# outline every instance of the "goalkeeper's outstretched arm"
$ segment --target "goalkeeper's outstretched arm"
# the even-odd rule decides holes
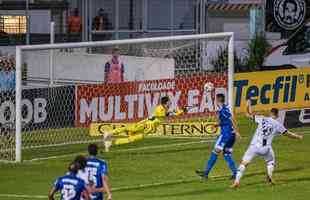
[[[170,112],[167,112],[167,116],[180,116],[186,113],[188,111],[186,110],[188,109],[184,108],[179,109],[179,108],[175,110]]]

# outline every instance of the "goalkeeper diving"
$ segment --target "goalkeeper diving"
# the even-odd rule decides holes
[[[124,144],[134,142],[143,139],[145,135],[147,135],[151,133],[155,133],[157,129],[164,121],[167,117],[174,116],[179,116],[188,111],[185,109],[187,108],[179,109],[170,112],[171,102],[168,96],[165,96],[160,99],[160,104],[157,105],[151,117],[138,122],[134,124],[123,127],[117,128],[109,132],[104,132],[104,140],[105,150],[108,151],[112,144]],[[113,136],[126,136],[122,138],[117,138],[113,140]]]

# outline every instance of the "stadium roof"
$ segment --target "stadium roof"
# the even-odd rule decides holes
[[[257,7],[261,5],[255,4],[231,4],[215,3],[210,3],[212,4],[208,4],[208,10],[223,11],[244,11],[248,10],[253,7]]]
[[[208,10],[223,11],[244,11],[248,10],[253,7],[257,7],[262,5],[262,4],[261,0],[257,0],[239,1],[236,0],[232,1],[232,0],[228,2],[215,1],[217,2],[209,2],[208,5]]]

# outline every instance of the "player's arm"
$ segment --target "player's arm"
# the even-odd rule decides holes
[[[250,99],[247,100],[246,111],[246,116],[249,118],[254,120],[255,119],[255,115],[252,110],[251,101]]]
[[[235,117],[231,117],[232,124],[235,131],[236,136],[239,138],[241,137],[239,129],[237,125],[237,123]]]
[[[50,200],[54,200],[54,196],[57,191],[60,190],[60,181],[61,180],[57,179],[54,184],[48,195],[48,199]]]
[[[292,139],[296,139],[301,140],[303,139],[303,135],[300,135],[287,130],[282,134]]]
[[[54,196],[57,191],[55,187],[53,187],[50,191],[48,195],[48,199],[50,200],[54,200]]]
[[[106,192],[107,194],[107,198],[108,200],[112,200],[112,195],[109,183],[107,173],[108,175],[107,167],[106,165],[102,165],[100,170],[101,178],[103,185],[101,188],[97,188],[96,187],[95,192],[103,192],[101,193]]]
[[[104,82],[107,82],[108,74],[110,70],[110,63],[108,62],[107,61],[105,65],[104,76]]]
[[[103,193],[106,192],[108,197],[107,199],[110,200],[112,199],[112,194],[109,183],[108,178],[106,175],[102,175],[101,177],[103,184],[103,186],[99,188],[95,188],[93,192]]]
[[[83,199],[88,200],[90,200],[90,190],[92,189],[86,188],[85,187],[85,191],[84,189],[82,193]]]
[[[109,183],[108,176],[102,176],[102,179],[103,185],[107,194],[107,198],[108,200],[112,200],[112,195],[111,188]]]
[[[286,129],[282,123],[278,122],[276,128],[277,126],[277,132],[281,134],[282,135],[284,135],[292,139],[297,139],[301,140],[303,139],[303,135],[297,134],[290,131]]]
[[[169,112],[167,112],[167,116],[178,116],[182,115],[187,112],[187,110],[184,106],[184,108],[179,108],[173,111]]]

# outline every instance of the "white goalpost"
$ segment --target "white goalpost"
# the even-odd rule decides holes
[[[148,116],[153,104],[157,102],[156,98],[164,93],[174,98],[176,106],[196,106],[192,113],[181,119],[197,118],[202,119],[211,115],[214,110],[208,110],[208,106],[201,90],[205,82],[215,82],[219,93],[226,88],[228,105],[233,109],[234,45],[234,36],[232,32],[218,33],[164,37],[71,43],[16,46],[16,70],[15,107],[15,153],[9,158],[0,158],[0,160],[14,160],[18,162],[23,161],[23,149],[34,149],[39,146],[54,146],[88,142],[101,139],[87,136],[88,127],[90,122],[133,122]],[[105,69],[106,61],[112,57],[111,48],[120,49],[120,62],[125,65],[124,82],[120,83],[107,83],[99,78],[105,76]],[[210,50],[206,47],[213,41],[220,46],[224,46],[226,53],[224,69],[214,69],[214,63],[216,58],[206,61]],[[52,71],[48,65],[51,49],[54,57],[52,61],[54,67]],[[73,49],[73,52],[66,52],[67,49]],[[27,71],[23,68],[27,65]],[[48,83],[52,81],[52,86]]]

